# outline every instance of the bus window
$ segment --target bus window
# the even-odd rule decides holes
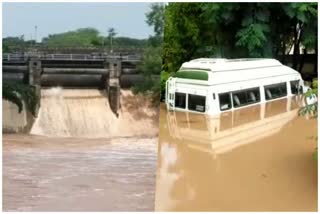
[[[232,91],[233,102],[234,108],[239,107],[255,103],[260,102],[260,95],[259,88],[251,88],[253,89],[249,89],[233,92]]]
[[[230,93],[221,93],[223,94],[219,94],[220,110],[223,111],[230,109],[231,109],[231,100]]]
[[[206,97],[204,96],[195,95],[191,94],[188,94],[188,109],[191,110],[201,112],[205,112]]]
[[[286,96],[287,94],[287,90],[286,83],[278,83],[280,84],[275,84],[266,86],[264,87],[266,100],[270,100]]]
[[[299,84],[299,80],[294,80],[296,81],[290,81],[291,91],[292,94],[299,94],[300,93]]]
[[[183,93],[176,92],[175,95],[175,107],[181,108],[185,109],[186,107],[186,95],[187,94]]]

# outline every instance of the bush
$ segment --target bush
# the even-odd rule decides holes
[[[36,92],[34,87],[29,85],[13,82],[3,82],[3,99],[7,100],[17,105],[19,109],[19,113],[22,111],[23,107],[23,101],[25,102],[27,110],[29,111],[35,116],[36,109],[38,102],[38,97],[36,96]]]
[[[142,60],[138,66],[139,73],[141,73],[144,77],[144,81],[140,84],[133,87],[132,88],[132,92],[135,94],[139,93],[144,94],[152,94],[152,102],[156,105],[158,105],[160,100],[160,84],[159,77],[161,70],[162,59],[161,56],[162,47],[161,46],[153,47],[155,46],[150,46],[145,49]]]
[[[309,115],[313,117],[313,118],[317,118],[318,114],[318,103],[316,102],[317,103],[307,105],[299,109],[299,115],[301,115],[303,116],[308,114]],[[311,86],[313,88],[304,94],[305,97],[309,97],[313,95],[313,94],[318,95],[318,81],[317,79],[313,79]]]
[[[143,77],[146,79],[141,84],[133,86],[130,90],[134,93],[132,94],[142,94],[150,96],[152,100],[151,100],[154,105],[157,106],[159,105],[160,97],[160,84],[159,77],[152,76],[150,77]]]
[[[299,109],[299,115],[303,115],[301,116],[308,115],[306,114],[312,115],[313,118],[317,119],[318,115],[318,104],[316,101],[316,103],[308,105],[305,106]],[[312,84],[311,83],[312,90],[309,91],[304,94],[305,97],[308,97],[314,94],[318,95],[318,81],[317,79],[313,79]],[[316,148],[313,154],[313,158],[316,160],[318,160],[318,149]]]

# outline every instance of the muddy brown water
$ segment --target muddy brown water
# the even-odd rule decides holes
[[[126,138],[100,139],[66,138],[60,138],[25,135],[3,135],[3,211],[10,211],[154,211],[154,200],[157,154],[157,138]]]
[[[166,111],[165,106],[161,105],[160,118],[160,144],[154,135],[156,131],[155,113],[148,108],[141,108],[139,119],[135,118],[128,110],[132,105],[124,104],[123,121],[115,124],[110,122],[116,119],[106,114],[96,120],[62,110],[76,106],[78,112],[83,112],[92,105],[95,109],[91,114],[96,115],[105,109],[105,100],[99,94],[88,102],[83,97],[77,102],[73,99],[62,100],[59,93],[54,92],[52,99],[47,100],[45,106],[47,112],[52,111],[49,105],[55,105],[58,112],[53,112],[49,115],[42,114],[33,131],[47,136],[25,135],[3,135],[3,210],[8,211],[184,211],[317,211],[317,162],[311,158],[317,143],[315,137],[317,133],[317,121],[296,116],[300,103],[295,99],[286,99],[242,109],[212,117],[199,114]],[[114,125],[125,127],[123,132],[111,131]],[[54,120],[57,114],[57,121],[64,125],[54,124],[54,133],[49,123]],[[85,96],[92,96],[98,92],[86,92]],[[110,119],[106,126],[100,122]],[[135,103],[142,102],[131,96]],[[60,112],[69,117],[59,117]],[[135,128],[140,130],[137,137]],[[87,138],[98,135],[100,138]],[[153,134],[148,137],[144,133]]]
[[[283,99],[262,105],[258,105],[219,115],[214,117],[210,117],[199,114],[176,112],[168,112],[163,104],[160,110],[160,124],[158,154],[158,165],[156,186],[155,211],[317,211],[317,192],[318,188],[317,169],[317,161],[313,160],[312,154],[317,146],[317,120],[297,116],[300,103],[296,97],[291,99]]]
[[[17,134],[3,135],[3,211],[154,211],[155,184],[157,157],[158,109],[149,106],[148,98],[133,95],[130,91],[121,91],[122,108],[120,109],[118,118],[111,112],[105,92],[89,89],[75,90],[55,88],[41,90],[41,106],[38,117],[31,130],[31,134]],[[132,111],[132,106],[140,106]]]
[[[132,94],[131,90],[121,90],[121,107],[118,112],[119,118],[111,111],[105,90],[85,89],[64,89],[57,87],[58,88],[41,89],[41,105],[38,116],[31,130],[31,134],[48,136],[53,137],[73,137],[96,138],[124,137],[137,136],[154,136],[158,134],[158,110],[150,105],[150,100],[146,97]]]

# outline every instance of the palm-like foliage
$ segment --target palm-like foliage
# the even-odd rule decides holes
[[[26,104],[26,108],[34,115],[35,115],[36,109],[38,102],[38,97],[36,96],[35,89],[33,86],[31,86],[14,82],[3,82],[3,99],[7,100],[17,105],[19,109],[19,114],[23,109],[24,102]]]
[[[316,102],[317,103],[310,104],[303,107],[299,110],[299,115],[310,115],[314,118],[317,118],[318,114],[318,103]],[[318,95],[318,80],[316,79],[314,79],[312,83],[312,90],[310,90],[304,94],[305,98],[311,97],[313,94]]]

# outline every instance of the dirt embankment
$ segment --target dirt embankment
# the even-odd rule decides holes
[[[138,94],[139,95],[135,95],[129,90],[121,90],[121,105],[119,123],[122,125],[121,129],[125,132],[132,134],[152,136],[158,135],[159,117],[159,107],[154,106],[151,101],[151,97]]]

